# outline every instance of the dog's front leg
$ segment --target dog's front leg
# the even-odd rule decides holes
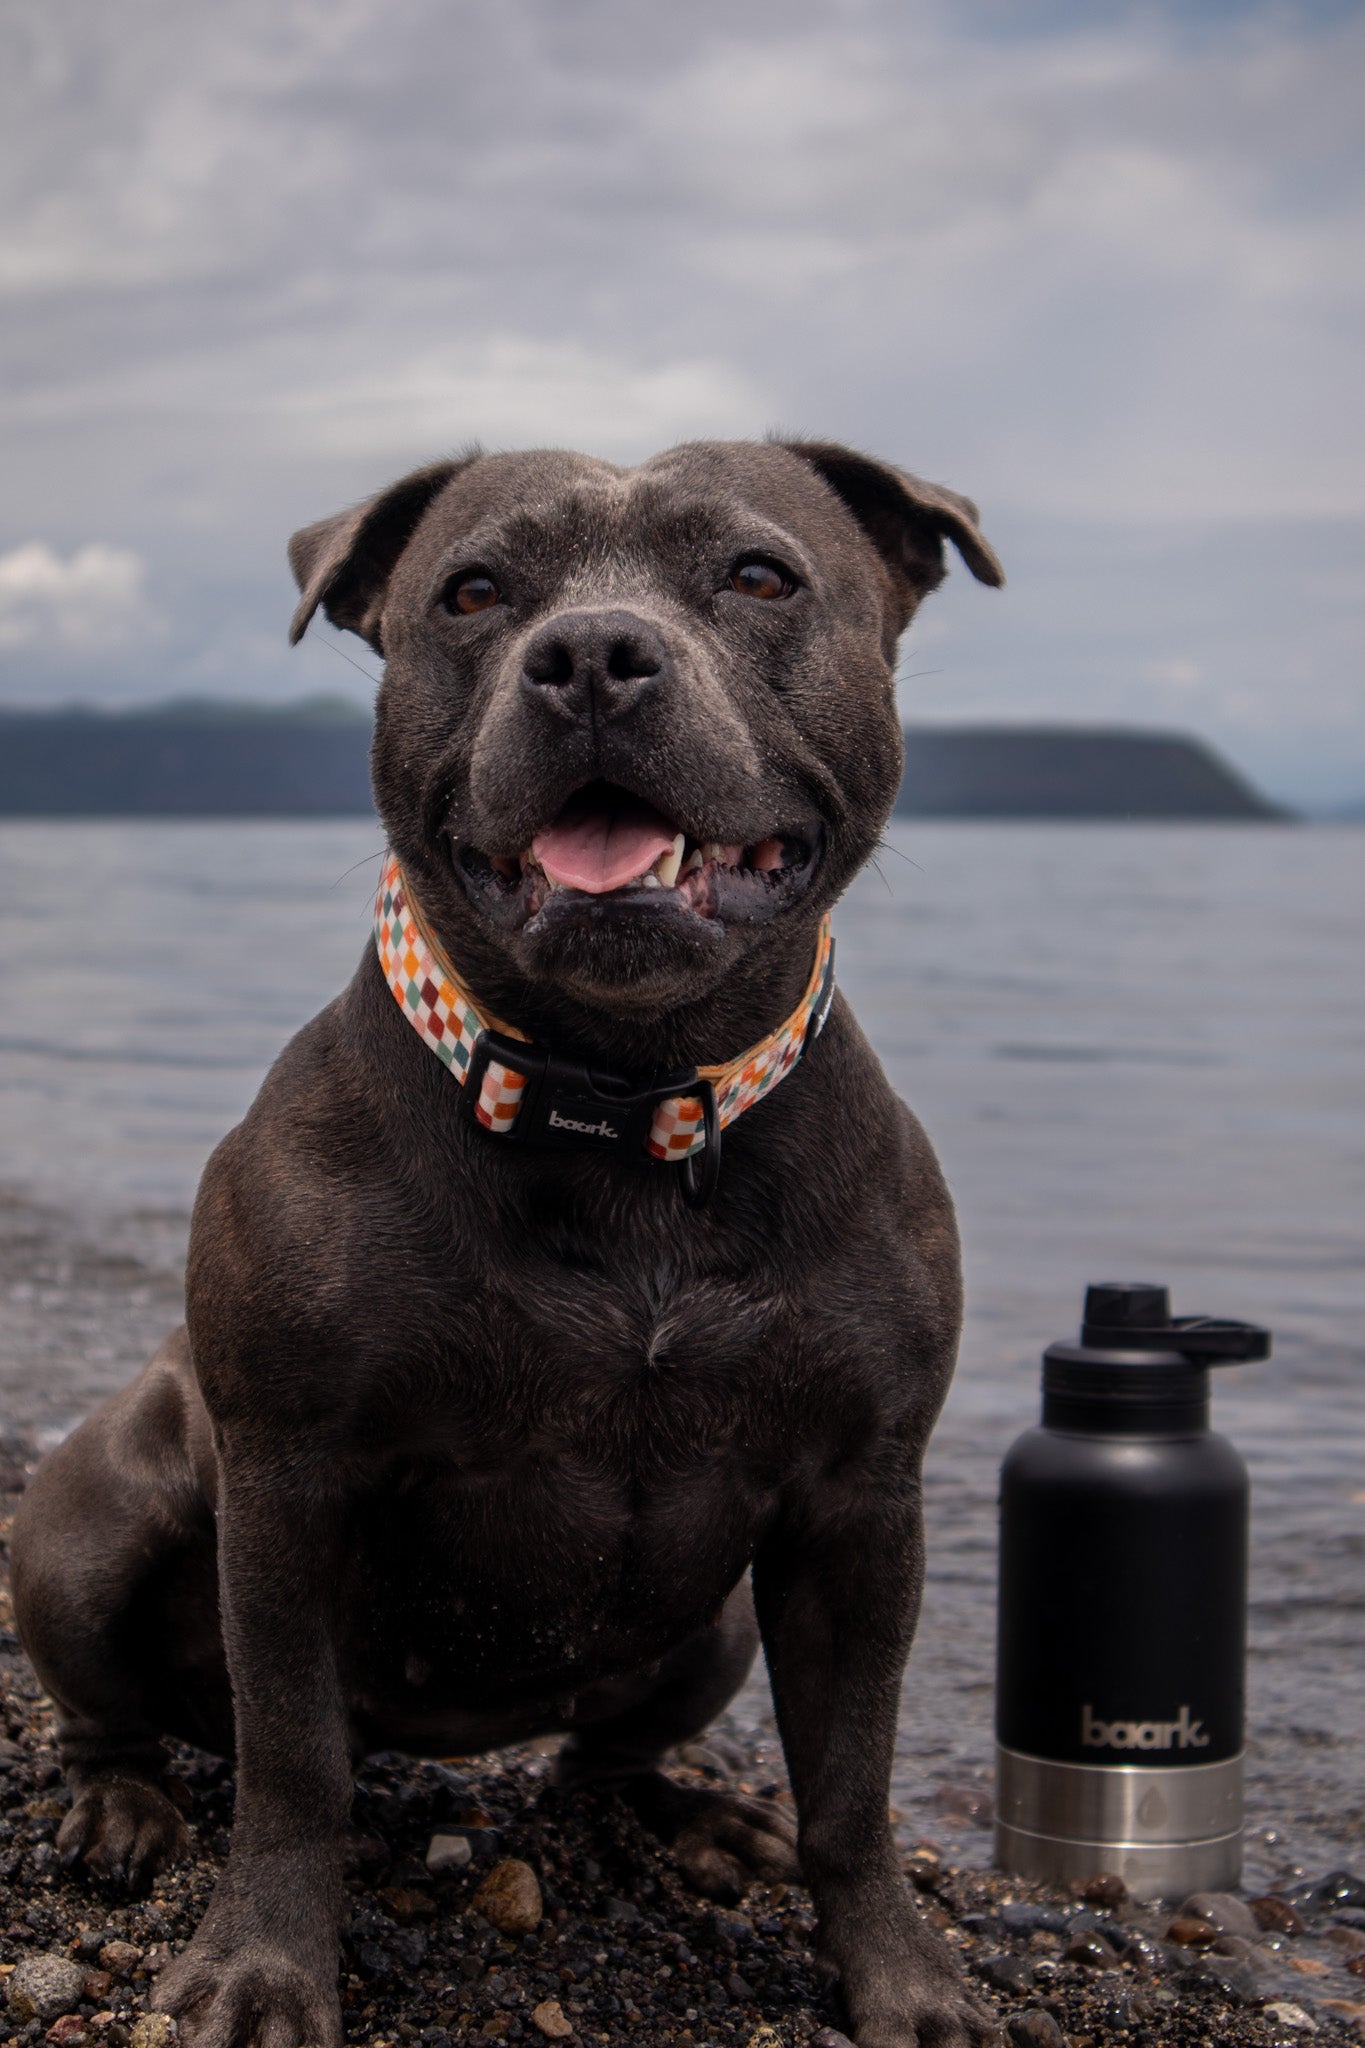
[[[842,1484],[838,1500],[791,1504],[754,1563],[755,1596],[774,1700],[798,1814],[800,1859],[819,1917],[822,1952],[838,1968],[842,1993],[858,2048],[963,2048],[995,2038],[994,2024],[970,2002],[946,1943],[922,1920],[900,1868],[887,1809],[902,1674],[917,1618],[923,1577],[923,1507],[917,1477],[887,1486],[884,1475],[867,1473],[864,1485]]]
[[[191,1945],[158,1980],[156,2004],[177,2017],[196,2048],[334,2048],[341,2035],[337,1980],[342,1844],[352,1793],[346,1717],[337,1661],[334,1608],[337,1577],[337,1505],[293,1470],[262,1462],[256,1446],[252,1458],[224,1456],[218,1522],[223,1631],[234,1696],[237,1772],[235,1820],[229,1860]]]

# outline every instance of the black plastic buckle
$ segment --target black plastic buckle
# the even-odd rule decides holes
[[[493,1060],[526,1078],[516,1119],[499,1135],[508,1141],[539,1148],[584,1150],[629,1159],[647,1158],[646,1145],[657,1107],[672,1097],[692,1095],[702,1099],[707,1129],[707,1168],[700,1177],[685,1173],[683,1187],[689,1201],[704,1202],[713,1190],[719,1165],[719,1126],[713,1087],[690,1068],[644,1084],[554,1054],[486,1029],[477,1037],[462,1089],[469,1117],[478,1124],[476,1109],[484,1075]],[[690,1170],[694,1162],[690,1156],[681,1163]]]

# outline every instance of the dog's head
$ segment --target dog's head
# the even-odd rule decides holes
[[[809,965],[815,924],[873,850],[896,795],[903,755],[892,680],[898,639],[922,597],[943,579],[946,536],[983,583],[1003,581],[969,500],[833,444],[772,442],[683,445],[630,471],[564,451],[471,456],[420,470],[358,508],[296,533],[289,554],[302,593],[291,635],[297,641],[318,607],[385,657],[373,757],[377,808],[430,922],[457,962],[520,1023],[569,1013],[580,1032],[596,1019],[659,1021],[726,985],[770,981],[780,961]]]

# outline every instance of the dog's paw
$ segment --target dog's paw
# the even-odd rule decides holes
[[[896,1993],[866,2002],[852,2033],[857,2048],[1004,2048],[1005,2037],[997,2020],[971,1996],[955,1967],[945,1955],[941,1962],[935,1958],[926,1972],[917,1971],[914,1983]]]
[[[183,1818],[165,1791],[144,1780],[117,1777],[94,1780],[80,1791],[57,1836],[56,1850],[67,1867],[83,1863],[92,1876],[123,1885],[134,1891],[145,1889],[157,1872],[188,1854],[189,1836]]]
[[[213,1944],[195,1942],[157,1978],[153,2008],[175,2018],[188,2048],[340,2048],[342,2037],[341,2013],[335,1983],[322,1984],[279,1948],[250,1945],[227,1956],[217,1953]]]
[[[756,1878],[771,1882],[801,1882],[795,1823],[785,1808],[770,1800],[725,1792],[689,1788],[691,1806],[672,1837],[672,1851],[685,1877],[698,1892],[724,1903],[734,1903]]]

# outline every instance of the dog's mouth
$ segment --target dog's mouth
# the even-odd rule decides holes
[[[471,897],[505,928],[529,928],[548,908],[552,916],[680,914],[723,923],[765,922],[801,898],[818,864],[820,829],[799,826],[746,843],[712,838],[695,839],[646,801],[614,785],[596,782],[576,792],[552,821],[536,832],[523,852],[513,855],[487,852],[462,842],[452,845],[455,864]]]

